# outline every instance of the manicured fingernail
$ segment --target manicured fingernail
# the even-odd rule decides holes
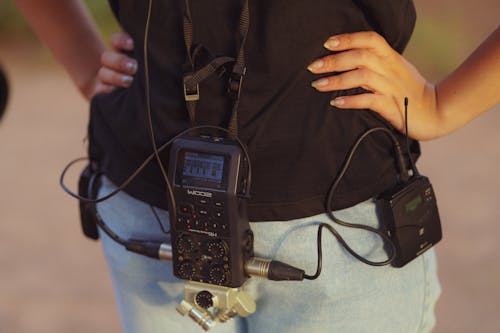
[[[133,81],[133,77],[132,76],[124,75],[122,77],[122,82],[125,84],[129,84]]]
[[[325,42],[324,47],[328,49],[333,49],[337,47],[340,43],[340,41],[336,38],[332,38]]]
[[[132,50],[134,47],[134,43],[132,39],[131,38],[127,38],[125,44],[126,42],[126,47],[130,50]]]
[[[340,106],[344,105],[344,101],[345,102],[343,98],[337,98],[335,99],[330,101],[330,105],[335,106]]]
[[[306,68],[310,71],[318,70],[324,66],[324,61],[322,60],[319,60],[315,61]]]
[[[127,62],[126,66],[129,71],[133,73],[135,73],[137,70],[137,63],[133,61],[129,61],[131,62]]]
[[[328,85],[329,81],[328,79],[324,78],[319,80],[318,80],[311,83],[312,87],[322,87]]]

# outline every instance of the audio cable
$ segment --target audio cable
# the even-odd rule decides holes
[[[407,165],[400,143],[389,128],[378,127],[366,131],[357,140],[349,152],[342,168],[339,174],[329,189],[325,205],[325,212],[329,219],[339,225],[346,227],[359,229],[371,232],[377,234],[388,245],[390,249],[387,260],[381,261],[371,261],[360,255],[350,247],[340,234],[332,225],[325,223],[321,223],[318,228],[317,235],[317,269],[315,275],[305,275],[304,278],[310,280],[317,279],[321,273],[322,269],[322,232],[325,227],[336,238],[345,250],[358,260],[368,265],[375,266],[384,266],[390,264],[395,258],[397,254],[395,245],[386,233],[376,228],[367,225],[351,223],[343,221],[335,216],[332,209],[334,193],[349,167],[353,157],[356,151],[365,138],[376,132],[382,132],[388,135],[393,143],[400,177],[399,182],[406,183],[410,177]],[[406,148],[410,159],[413,176],[418,175],[418,171],[412,158],[409,149],[408,126],[408,98],[404,97],[405,126]]]

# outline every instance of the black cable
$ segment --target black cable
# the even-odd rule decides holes
[[[83,197],[71,191],[64,183],[64,179],[68,170],[75,164],[82,161],[88,161],[89,157],[84,157],[78,158],[68,163],[64,168],[60,176],[59,183],[63,190],[69,195],[83,202],[94,203],[102,202],[112,197],[121,191],[122,191],[137,177],[139,173],[143,171],[147,164],[156,156],[152,153],[142,163],[122,184],[117,187],[117,189],[100,198],[92,199]],[[167,147],[172,144],[173,141],[191,132],[205,129],[209,129],[221,131],[229,135],[229,130],[218,126],[206,125],[191,127],[183,131],[172,138],[158,148],[159,153],[163,151]],[[252,181],[252,169],[249,154],[247,148],[239,138],[235,137],[233,139],[237,142],[242,149],[246,160],[248,170],[247,171],[247,180],[245,189],[243,189],[243,195],[247,196],[249,195]]]
[[[169,196],[170,205],[171,209],[171,216],[174,221],[176,217],[176,203],[172,196],[174,196],[171,184],[168,178],[167,173],[165,169],[161,160],[155,138],[153,125],[151,108],[150,87],[149,71],[148,50],[149,33],[151,16],[152,6],[152,0],[149,0],[147,16],[145,27],[143,55],[144,59],[145,81],[146,109],[147,116],[148,122],[148,128],[153,149],[154,154],[158,163],[160,170],[166,184]]]
[[[413,176],[418,176],[420,175],[415,163],[411,154],[409,143],[408,126],[408,106],[409,102],[408,97],[404,97],[405,126],[405,130],[406,146],[407,154],[408,154],[411,165],[412,170],[413,172]]]
[[[310,280],[314,280],[318,278],[321,273],[322,269],[322,228],[328,224],[323,223],[318,227],[317,238],[317,269],[315,274],[311,276],[311,275],[304,274],[304,278]],[[335,235],[338,234],[334,228],[332,233]]]
[[[96,224],[112,239],[116,242],[124,246],[127,246],[128,242],[128,241],[123,238],[122,238],[111,230],[102,219],[98,213],[96,207],[94,207],[95,211],[96,220]],[[98,173],[93,173],[89,181],[87,193],[91,193],[90,194],[94,193],[95,180],[99,177],[102,176]]]
[[[106,224],[97,211],[96,205],[94,205],[92,209],[94,210],[95,221],[102,231],[103,231],[115,242],[123,246],[129,251],[145,256],[157,259],[169,259],[167,258],[162,258],[162,253],[161,248],[165,241],[156,241],[135,239],[129,240],[123,238],[118,235]],[[99,172],[95,172],[90,178],[87,192],[92,196],[97,194],[94,188],[96,186],[95,182],[97,178],[102,176]],[[156,217],[156,212],[153,211]]]
[[[64,183],[64,179],[68,170],[75,164],[82,161],[87,161],[90,159],[88,157],[84,157],[78,158],[72,161],[65,166],[60,176],[59,182],[64,191],[71,196],[83,202],[94,203],[98,203],[107,200],[126,188],[138,175],[139,173],[143,171],[147,164],[155,157],[154,152],[148,156],[140,166],[115,190],[108,194],[100,198],[92,199],[87,198],[80,196],[69,189]],[[166,143],[159,147],[158,152],[160,152],[170,145],[173,141],[181,136],[191,132],[194,128],[188,128],[168,141]]]
[[[396,255],[396,250],[395,246],[388,236],[384,232],[372,227],[360,224],[348,223],[337,218],[333,213],[333,197],[334,193],[347,170],[357,149],[364,139],[375,132],[381,131],[387,134],[393,142],[397,158],[401,181],[405,182],[409,179],[408,171],[400,145],[393,133],[388,128],[378,127],[367,131],[359,138],[351,149],[340,173],[332,185],[327,196],[326,207],[326,213],[329,218],[336,223],[342,226],[364,230],[375,233],[381,237],[384,241],[390,245],[391,252],[387,260],[380,262],[371,261],[359,255],[342,240],[337,237],[348,252],[359,260],[366,264],[374,266],[381,266],[390,264]],[[335,235],[329,227],[328,229]]]
[[[402,150],[398,141],[392,132],[386,128],[378,127],[364,132],[351,149],[338,176],[333,183],[329,190],[325,206],[326,206],[325,212],[332,221],[342,226],[346,227],[359,229],[374,233],[381,237],[385,243],[389,244],[391,249],[387,260],[377,262],[369,260],[360,255],[350,247],[347,243],[334,227],[325,223],[319,224],[317,235],[317,252],[318,256],[317,269],[315,275],[304,275],[305,279],[313,280],[319,277],[322,269],[322,231],[324,227],[333,234],[339,242],[353,257],[366,264],[373,266],[382,266],[390,264],[394,259],[396,255],[396,250],[395,246],[386,233],[370,226],[345,222],[337,218],[333,213],[333,195],[339,184],[349,167],[355,152],[364,139],[375,132],[381,131],[385,133],[390,137],[394,144],[401,181],[406,182],[409,178],[408,171]]]

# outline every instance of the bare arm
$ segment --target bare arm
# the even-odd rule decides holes
[[[97,74],[101,65],[100,58],[106,47],[99,34],[93,21],[85,7],[79,0],[16,0],[17,5],[23,13],[27,21],[38,36],[51,50],[58,61],[63,65],[82,94],[89,98],[93,95],[98,84]]]
[[[468,57],[466,61],[462,64],[444,80],[436,85],[436,96],[437,112],[440,116],[440,122],[444,124],[441,136],[462,127],[476,117],[496,104],[500,102],[500,28],[498,28]]]

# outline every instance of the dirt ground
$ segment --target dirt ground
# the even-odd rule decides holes
[[[0,333],[57,333],[120,332],[110,281],[99,244],[86,239],[81,235],[78,217],[77,202],[63,193],[58,184],[59,172],[70,159],[84,155],[87,106],[61,70],[28,65],[18,59],[19,54],[0,50],[0,57],[10,73],[13,94],[8,112],[0,127]],[[444,230],[444,239],[437,247],[443,295],[438,305],[438,333],[500,332],[500,225],[497,207],[500,203],[498,169],[500,162],[500,111],[497,107],[455,134],[423,145],[423,158],[419,161],[420,170],[431,178],[437,194]],[[75,182],[76,169],[68,183]]]

